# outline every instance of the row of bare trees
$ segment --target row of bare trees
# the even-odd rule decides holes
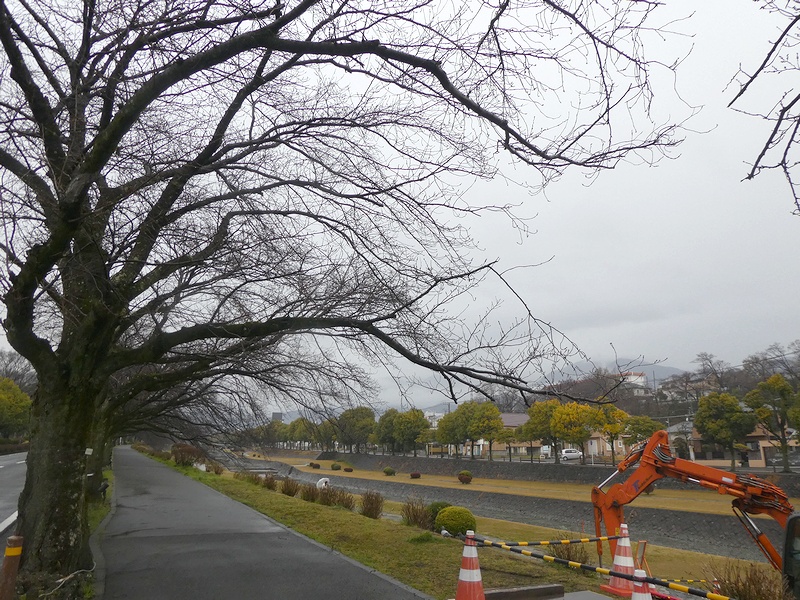
[[[575,352],[569,342],[520,303],[515,321],[498,324],[488,313],[468,323],[447,308],[470,300],[481,286],[503,286],[502,267],[474,259],[473,242],[458,217],[490,210],[511,214],[505,202],[467,205],[457,183],[495,176],[502,154],[527,167],[537,187],[571,167],[589,172],[613,167],[632,153],[652,159],[679,141],[678,123],[652,123],[650,74],[672,60],[647,60],[643,53],[649,35],[661,36],[657,2],[530,2],[519,4],[299,0],[295,3],[137,0],[121,3],[1,0],[0,5],[0,188],[3,324],[9,344],[32,365],[37,377],[27,481],[20,500],[19,533],[24,536],[23,583],[51,581],[91,565],[88,543],[85,475],[99,467],[86,461],[86,447],[100,458],[110,437],[145,427],[177,435],[198,434],[257,419],[262,397],[323,410],[332,405],[354,405],[371,396],[363,361],[391,370],[410,362],[435,376],[426,383],[455,399],[484,384],[497,384],[529,396],[545,393],[530,365],[546,368]]]

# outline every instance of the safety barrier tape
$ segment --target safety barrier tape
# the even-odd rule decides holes
[[[735,600],[730,597],[682,585],[653,577],[642,577],[638,578],[628,573],[623,573],[600,567],[584,564],[526,550],[523,550],[519,547],[496,542],[475,536],[474,541],[479,545],[496,547],[529,557],[588,571],[634,581],[641,581],[664,587],[684,593],[712,600]]]
[[[509,546],[534,546],[557,545],[564,545],[602,541],[622,539],[623,536],[601,536],[603,537],[587,538],[583,538],[571,540],[560,540],[540,541],[536,542],[530,541],[525,541],[513,542],[501,541],[495,542]]]

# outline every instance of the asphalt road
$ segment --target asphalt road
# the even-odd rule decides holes
[[[17,510],[18,500],[23,487],[26,471],[26,452],[0,456],[0,535],[5,534],[5,530],[9,528],[15,520],[14,516]]]
[[[115,489],[112,513],[93,540],[97,569],[97,597],[102,600],[157,598],[208,600],[226,598],[360,600],[420,600],[428,597],[294,532],[249,508],[126,447],[118,447],[114,454]]]

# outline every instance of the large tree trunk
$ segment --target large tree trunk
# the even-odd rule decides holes
[[[27,477],[19,502],[18,532],[24,539],[22,566],[23,584],[25,574],[37,573],[37,580],[43,575],[64,576],[77,570],[93,566],[89,549],[86,501],[87,448],[92,446],[93,395],[70,389],[52,381],[44,381],[40,376],[40,386],[35,396],[33,406],[33,427],[27,461]]]

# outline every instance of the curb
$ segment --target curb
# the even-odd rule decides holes
[[[89,544],[93,560],[95,565],[93,573],[94,575],[94,600],[103,600],[105,586],[106,564],[101,549],[100,541],[108,524],[115,513],[117,508],[117,489],[115,485],[110,502],[111,507],[109,512],[90,536],[89,540]],[[112,471],[113,469],[113,452],[112,454]]]

